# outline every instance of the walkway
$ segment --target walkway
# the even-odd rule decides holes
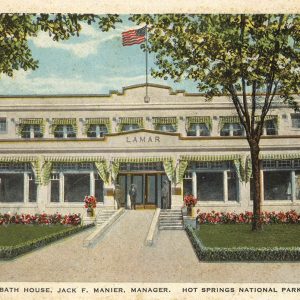
[[[0,281],[50,281],[61,282],[65,281],[96,282],[275,282],[298,282],[300,275],[300,263],[199,263],[184,231],[163,231],[159,233],[158,239],[153,247],[145,247],[144,243],[154,211],[127,211],[94,248],[82,248],[83,241],[92,231],[92,229],[22,256],[12,261],[0,261]]]

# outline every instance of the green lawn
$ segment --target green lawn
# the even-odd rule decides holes
[[[300,225],[294,224],[284,224],[264,225],[262,232],[251,232],[251,225],[241,224],[236,225],[223,224],[221,225],[200,225],[200,230],[197,230],[197,235],[206,247],[223,247],[227,248],[242,247],[257,247],[255,248],[264,247],[300,247]]]
[[[11,224],[7,226],[0,225],[0,246],[12,246],[17,245],[24,242],[39,238],[50,234],[59,232],[64,231],[69,229],[69,227],[62,225],[53,225],[49,226],[35,225],[23,225]]]

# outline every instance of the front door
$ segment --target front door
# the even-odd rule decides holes
[[[131,184],[133,184],[135,185],[137,190],[136,205],[139,206],[144,205],[144,182],[143,175],[131,175]]]
[[[118,178],[118,183],[120,186],[122,191],[122,195],[121,206],[126,207],[127,200],[129,197],[129,193],[130,185],[133,184],[135,185],[137,190],[136,203],[136,208],[154,208],[158,205],[158,174],[130,174],[126,175],[121,173]],[[160,174],[159,178],[161,178]]]
[[[145,207],[155,207],[157,203],[157,176],[155,175],[146,174],[145,177],[145,188],[146,186],[145,192],[145,196],[144,194],[145,200],[145,204],[144,202]]]

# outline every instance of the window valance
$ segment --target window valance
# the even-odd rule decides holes
[[[235,123],[240,123],[240,120],[238,116],[220,116],[219,119],[219,128],[224,128],[222,127],[226,124]],[[274,115],[268,115],[265,117],[265,121],[272,120],[275,122],[276,126],[278,126],[278,116]],[[255,116],[255,120],[257,123],[260,119],[260,116]]]
[[[245,170],[246,158],[243,156],[239,154],[229,154],[227,155],[198,155],[194,156],[190,155],[186,155],[180,156],[179,163],[177,164],[176,173],[176,183],[181,183],[182,181],[188,165],[188,162],[193,161],[202,161],[202,162],[206,161],[210,162],[223,161],[232,161],[236,171],[238,177],[240,181],[245,181]]]
[[[53,120],[52,118],[51,131],[53,134],[57,127],[57,126],[64,125],[72,125],[75,132],[77,132],[77,123],[76,118],[54,118]]]
[[[114,158],[112,162],[112,176],[113,180],[116,180],[119,172],[120,167],[120,163],[136,163],[159,162],[163,162],[164,169],[169,180],[172,181],[174,178],[174,170],[175,172],[174,162],[173,158],[169,157],[139,157],[131,158],[127,157],[124,157],[120,158]]]
[[[133,125],[137,124],[139,127],[140,128],[144,128],[144,122],[143,117],[120,117],[118,121],[118,130],[120,133],[123,129],[124,125]]]
[[[84,130],[85,134],[87,133],[91,125],[106,125],[109,134],[111,131],[111,123],[109,118],[87,118],[85,121],[85,128]]]
[[[74,157],[70,156],[68,157],[46,157],[44,158],[44,162],[42,168],[42,184],[47,185],[50,181],[53,164],[58,162],[63,163],[85,163],[90,162],[94,163],[98,173],[101,179],[106,183],[109,181],[109,173],[107,164],[106,160],[102,157]]]
[[[43,118],[20,118],[18,124],[17,128],[17,132],[19,135],[21,134],[23,130],[26,125],[40,125],[42,133],[44,134],[45,130],[45,123]]]
[[[35,176],[35,181],[38,185],[39,184],[41,183],[41,162],[39,157],[31,156],[22,156],[18,157],[14,156],[0,156],[0,162],[5,163],[30,163],[32,168],[32,170]]]
[[[186,125],[188,130],[192,124],[199,124],[204,123],[210,131],[212,127],[212,122],[211,117],[205,116],[191,116],[186,118]]]

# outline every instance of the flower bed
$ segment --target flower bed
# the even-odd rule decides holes
[[[213,211],[209,213],[200,213],[198,209],[197,214],[198,223],[203,224],[249,224],[252,222],[253,214],[252,212],[238,213],[233,213],[217,212]],[[263,224],[300,224],[300,215],[294,210],[286,212],[262,212],[260,217]]]
[[[196,232],[191,226],[187,226],[186,231],[198,257],[200,261],[300,261],[300,247],[293,247],[285,248],[283,247],[265,248],[239,247],[235,248],[220,248],[206,247],[197,236]]]
[[[42,237],[24,242],[14,246],[4,246],[0,247],[0,259],[10,259],[15,258],[15,257],[25,253],[44,246],[50,243],[63,238],[71,235],[75,233],[79,232],[92,226],[94,226],[94,224],[88,224],[90,225],[66,227],[65,230],[47,235]]]
[[[58,224],[67,225],[71,225],[75,226],[81,224],[81,218],[80,214],[74,214],[62,215],[58,213],[54,214],[47,214],[45,213],[32,215],[28,214],[11,214],[5,213],[7,214],[0,214],[0,225],[15,224],[28,224],[43,225]]]

